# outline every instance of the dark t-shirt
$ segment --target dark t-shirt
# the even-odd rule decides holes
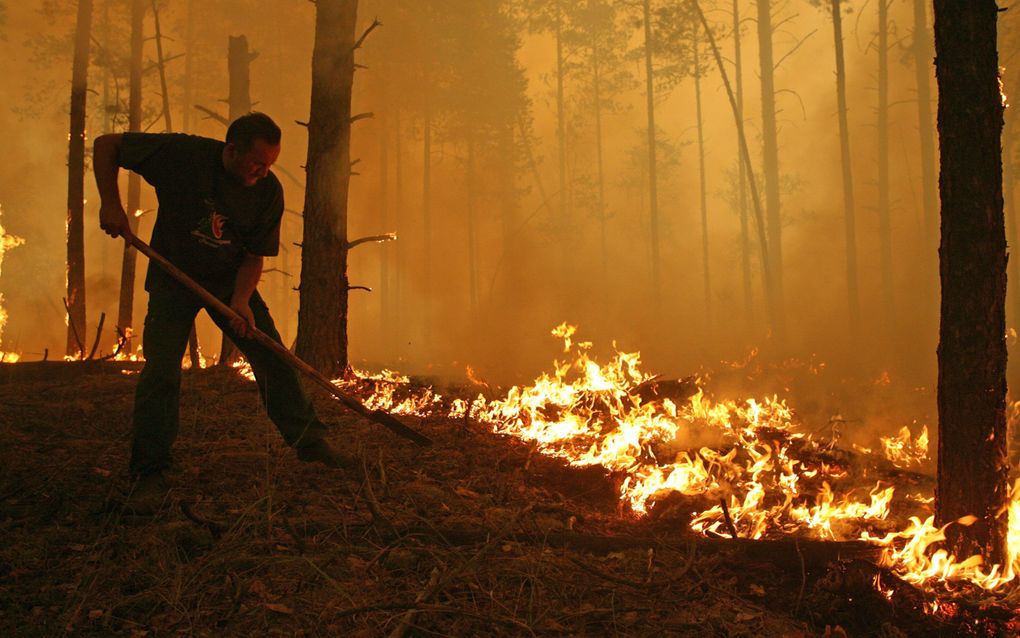
[[[232,292],[237,272],[245,254],[273,256],[278,252],[280,222],[283,212],[283,191],[279,181],[271,172],[253,186],[245,187],[237,178],[226,172],[222,162],[224,142],[202,137],[182,134],[125,133],[118,158],[118,164],[139,174],[156,189],[159,207],[151,241],[154,249],[218,296],[227,296]],[[149,264],[145,286],[148,291],[180,286],[154,263]]]

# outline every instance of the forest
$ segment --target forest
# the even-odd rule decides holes
[[[1018,320],[1017,197],[1020,133],[1010,101],[1019,84],[1020,16],[1006,0],[219,0],[0,0],[0,125],[12,150],[0,168],[0,526],[0,635],[688,636],[1002,636],[1020,634],[1020,477]],[[298,370],[336,456],[309,459],[283,425],[266,362],[243,354],[211,317],[240,312],[229,292],[196,317],[178,369],[163,494],[152,512],[131,508],[143,476],[136,468],[146,369],[156,370],[147,268],[163,272],[156,227],[176,213],[166,186],[124,149],[141,134],[185,134],[227,143],[219,167],[233,172],[228,126],[252,111],[268,115],[282,131],[264,185],[279,183],[283,201],[276,248],[258,257],[257,288],[273,320],[254,339]],[[124,207],[127,239],[107,236],[111,186]],[[189,161],[173,177],[205,170]]]

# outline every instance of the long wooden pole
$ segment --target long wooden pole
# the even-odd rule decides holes
[[[406,426],[391,415],[381,410],[371,410],[356,399],[344,393],[327,378],[282,345],[258,329],[253,329],[253,339],[275,353],[284,361],[306,375],[355,412],[424,447],[432,446],[432,440]],[[126,240],[140,252],[156,263],[169,274],[195,294],[213,309],[231,319],[241,319],[238,314],[165,258],[153,250],[150,246],[133,234],[125,235]]]

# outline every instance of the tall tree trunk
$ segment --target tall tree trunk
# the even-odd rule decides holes
[[[717,45],[711,28],[697,0],[691,0],[698,15],[698,19],[705,33],[729,100],[736,127],[740,153],[749,178],[747,182],[751,201],[753,206],[755,224],[758,238],[763,287],[768,313],[770,329],[781,336],[782,324],[775,292],[775,287],[769,255],[769,244],[766,234],[765,214],[763,212],[751,161],[750,150],[736,97],[726,72],[721,53]]]
[[[477,317],[477,262],[476,247],[477,243],[476,196],[476,163],[473,133],[468,133],[467,150],[466,193],[467,197],[466,214],[468,273],[469,304],[473,317]]]
[[[654,111],[654,82],[652,58],[653,37],[651,19],[650,0],[643,0],[644,56],[644,62],[646,78],[646,103],[647,127],[649,198],[653,298],[658,303],[661,289],[658,205],[657,188],[656,133]]]
[[[1016,198],[1016,170],[1014,140],[1016,125],[1016,113],[1009,108],[1006,112],[1004,132],[1002,136],[1003,152],[1004,205],[1007,228],[1007,246],[1016,246],[1018,242],[1018,228]],[[1020,291],[1016,285],[1020,280],[1020,259],[1008,260],[1008,281],[1012,281],[1013,285],[1007,287],[1007,324],[1016,330],[1020,317]],[[1009,358],[1007,372],[1007,387],[1012,390],[1011,394],[1015,395],[1020,389],[1020,358],[1014,356]],[[1014,337],[1014,354],[1016,351],[1016,342]],[[1020,84],[1012,84],[1008,86],[1020,86]]]
[[[770,0],[757,0],[758,32],[761,84],[763,155],[763,162],[770,268],[778,323],[775,328],[781,337],[783,331],[785,312],[783,274],[782,227],[777,120],[775,99],[774,70]]]
[[[608,280],[608,238],[605,199],[605,182],[603,136],[602,115],[602,84],[601,61],[598,36],[594,35],[592,45],[592,59],[594,107],[597,177],[597,214],[599,219],[601,264],[602,280],[605,284]],[[607,286],[602,286],[604,296]]]
[[[404,217],[403,213],[404,197],[404,170],[402,144],[401,112],[399,108],[395,111],[394,132],[394,186],[393,227],[399,232]],[[400,243],[399,235],[398,240],[393,243],[395,273],[394,277],[392,295],[393,323],[394,327],[403,325],[403,310],[402,299],[405,251]],[[396,344],[397,335],[395,329],[392,335],[393,339],[392,343]]]
[[[424,109],[423,140],[422,211],[423,225],[423,270],[424,274],[423,289],[423,318],[424,340],[427,345],[431,340],[431,323],[432,263],[431,174],[432,113],[430,100],[426,94]]]
[[[131,15],[128,132],[141,132],[142,98],[142,67],[143,61],[145,0],[131,0]],[[123,252],[118,314],[118,329],[123,334],[128,334],[133,329],[133,311],[136,273],[137,251],[126,242]],[[132,233],[137,232],[139,223],[140,194],[141,190],[139,175],[131,171],[128,176],[127,209],[129,223]]]
[[[351,169],[350,154],[351,104],[354,69],[354,53],[357,0],[319,0],[316,4],[315,37],[312,64],[312,93],[308,131],[309,137],[306,167],[308,178],[305,192],[299,317],[296,354],[322,373],[331,376],[339,376],[348,368],[347,314],[348,308],[347,244],[347,201]]]
[[[557,129],[560,191],[559,192],[559,211],[562,223],[569,218],[570,213],[569,206],[570,200],[567,173],[566,129],[564,83],[564,59],[562,30],[563,26],[562,0],[556,0],[555,28],[557,89],[556,97],[557,105]]]
[[[858,275],[855,212],[855,199],[853,183],[848,118],[846,79],[842,26],[841,0],[831,0],[831,7],[834,35],[836,66],[837,96],[843,187],[846,264],[848,307],[851,331],[855,339],[860,334],[860,305]]]
[[[79,0],[78,5],[72,75],[70,105],[67,205],[67,281],[66,296],[68,311],[67,354],[84,356],[84,341],[86,337],[86,309],[84,231],[84,187],[87,84],[92,16],[92,0]]]
[[[891,338],[894,333],[894,319],[895,315],[893,293],[892,253],[889,168],[889,136],[888,117],[889,111],[888,88],[888,46],[888,8],[890,0],[878,0],[879,14],[878,53],[879,66],[878,73],[878,121],[877,125],[878,139],[878,205],[880,248],[880,264],[882,287],[883,310],[885,321],[886,338]]]
[[[935,0],[935,27],[936,73],[939,88],[938,121],[941,167],[939,183],[942,201],[940,263],[942,292],[938,374],[939,441],[936,498],[936,524],[946,524],[966,515],[976,515],[979,521],[969,527],[954,525],[947,531],[949,551],[960,558],[980,553],[987,563],[1005,563],[1006,517],[999,515],[1008,500],[1007,434],[1005,412],[1006,379],[1005,304],[1007,259],[1003,212],[1000,133],[1003,125],[1003,104],[999,87],[996,35],[997,6],[995,0]]]
[[[185,65],[183,81],[183,103],[182,107],[183,123],[182,131],[186,133],[192,133],[191,112],[193,108],[194,96],[193,64],[194,48],[194,0],[187,0],[186,9],[185,44]]]
[[[378,204],[380,229],[384,232],[388,232],[390,227],[389,214],[389,139],[390,135],[388,114],[384,111],[380,116],[379,131],[379,187]],[[379,293],[380,307],[380,325],[385,336],[392,330],[390,276],[392,251],[389,246],[383,245],[380,257],[380,275]]]
[[[153,13],[155,36],[155,40],[157,52],[157,67],[159,74],[161,89],[162,105],[165,128],[166,132],[173,132],[172,118],[165,66],[165,59],[162,42],[162,36],[157,5],[156,0],[152,0],[151,5]]]
[[[250,90],[250,63],[259,56],[257,52],[249,51],[246,35],[235,36],[228,36],[228,74],[229,78],[228,109],[228,121],[231,122],[251,111],[252,105]],[[232,365],[241,355],[226,333],[222,333],[220,355],[218,361],[219,365]]]
[[[741,153],[741,144],[738,136],[737,143],[738,202],[741,230],[741,267],[743,283],[745,322],[749,329],[753,324],[753,299],[751,277],[751,246],[747,192],[748,173],[743,161],[739,160]],[[735,68],[736,118],[741,124],[744,119],[744,105],[742,72],[743,68],[741,50],[741,24],[739,6],[740,0],[733,0],[734,64]]]
[[[926,0],[913,0],[914,38],[912,50],[914,56],[916,80],[918,119],[920,139],[921,159],[922,192],[926,246],[933,246],[938,225],[938,199],[936,175],[935,130],[932,117],[931,104],[932,99],[930,84],[932,72],[933,54],[931,47],[931,33],[927,26],[926,9],[931,3]]]
[[[693,42],[693,56],[696,102],[696,122],[698,143],[700,186],[700,205],[702,232],[703,266],[706,328],[711,331],[712,326],[712,301],[709,250],[708,213],[704,138],[702,104],[700,54],[699,25],[695,24]]]

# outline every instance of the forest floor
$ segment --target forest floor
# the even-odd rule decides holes
[[[639,518],[619,509],[613,477],[593,469],[579,470],[534,453],[530,447],[461,418],[404,419],[436,442],[432,448],[419,448],[348,412],[316,390],[315,401],[337,447],[361,461],[366,472],[333,470],[297,461],[263,413],[255,385],[228,368],[185,372],[171,492],[156,516],[129,516],[120,503],[130,487],[126,471],[134,377],[99,367],[90,373],[48,374],[44,378],[0,381],[0,636],[390,636],[772,636],[788,638],[815,636],[995,635],[1017,621],[1001,608],[982,611],[996,622],[966,629],[892,606],[877,593],[834,591],[828,563],[796,545],[736,543],[693,537],[679,515]]]

